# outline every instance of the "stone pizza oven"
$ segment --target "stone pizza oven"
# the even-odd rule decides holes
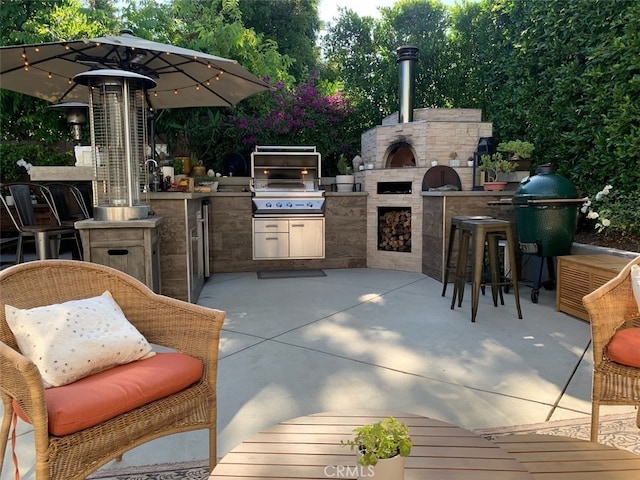
[[[381,124],[361,134],[361,156],[364,169],[357,173],[357,180],[368,194],[367,231],[367,263],[370,268],[390,268],[421,272],[423,214],[421,190],[426,173],[434,165],[452,167],[460,179],[462,190],[472,190],[474,168],[467,165],[467,159],[474,157],[480,138],[492,136],[492,123],[482,121],[482,113],[480,109],[413,108],[414,86],[414,70],[418,52],[416,47],[407,46],[398,48],[399,82],[399,111],[383,119]],[[456,152],[456,158],[452,158],[452,152]]]

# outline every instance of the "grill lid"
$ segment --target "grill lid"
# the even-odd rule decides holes
[[[523,179],[513,198],[513,204],[519,204],[540,203],[543,199],[545,203],[566,203],[581,202],[584,200],[578,198],[578,193],[573,183],[564,177],[555,173],[553,167],[548,163],[537,168],[535,175]]]

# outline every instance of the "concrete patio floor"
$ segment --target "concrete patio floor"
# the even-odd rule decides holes
[[[215,274],[207,280],[198,304],[225,310],[228,315],[221,334],[218,387],[218,453],[220,457],[251,435],[282,420],[321,411],[348,409],[384,409],[418,414],[446,421],[469,429],[508,426],[589,416],[592,361],[589,324],[555,310],[555,292],[541,289],[538,304],[530,303],[530,287],[522,283],[520,295],[524,319],[517,319],[513,291],[505,295],[505,306],[493,307],[490,294],[481,298],[476,324],[470,321],[469,286],[462,308],[450,309],[451,286],[445,298],[441,297],[442,284],[422,274],[378,269],[325,269],[326,277],[273,279],[258,279],[255,272]],[[203,430],[164,438],[139,447],[105,468],[197,460],[207,458],[207,435]],[[32,436],[21,422],[17,448],[24,480],[34,479]],[[6,455],[2,480],[13,478],[10,455]],[[628,412],[633,407],[604,407],[601,414]]]

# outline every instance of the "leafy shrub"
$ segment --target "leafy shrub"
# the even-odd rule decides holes
[[[62,153],[52,146],[47,146],[39,144],[29,144],[16,143],[12,144],[0,144],[0,181],[5,182],[12,182],[17,181],[26,174],[26,170],[17,163],[20,159],[35,166],[71,166],[75,164],[75,158],[73,152],[68,152]]]

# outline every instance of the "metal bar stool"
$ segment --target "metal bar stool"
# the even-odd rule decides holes
[[[512,267],[516,265],[515,236],[513,223],[505,220],[491,219],[483,220],[463,220],[460,225],[461,246],[458,258],[454,288],[454,295],[451,306],[452,310],[458,295],[460,305],[464,287],[468,253],[471,246],[472,266],[471,270],[472,296],[472,303],[471,321],[475,322],[477,314],[481,285],[483,285],[483,269],[486,247],[488,252],[491,278],[489,284],[491,284],[494,303],[497,307],[498,290],[502,301],[501,290],[502,286],[513,286],[518,318],[522,318],[519,296],[517,269]],[[510,279],[500,279],[498,260],[498,241],[499,237],[506,237],[506,250],[509,257],[509,261],[512,266]]]
[[[471,231],[461,229],[459,240],[459,251],[458,262],[451,268],[455,271],[454,289],[451,302],[451,309],[453,310],[457,299],[458,307],[462,305],[467,274],[467,264],[469,252],[469,247]],[[499,283],[498,250],[500,240],[503,240],[503,235],[495,233],[488,233],[486,239],[486,250],[488,258],[488,267],[491,278],[489,282],[483,281],[480,286],[483,296],[485,293],[485,285],[488,283],[491,287],[494,306],[498,306],[498,297],[502,305],[504,305],[504,300],[501,289],[498,284]],[[483,267],[481,277],[484,280],[487,274],[483,260]]]
[[[443,281],[442,296],[445,296],[450,272],[455,273],[456,271],[457,261],[452,262],[452,253],[455,242],[456,231],[457,233],[463,220],[480,220],[491,219],[494,217],[477,215],[460,215],[458,216],[453,216],[451,220],[446,258]],[[458,243],[458,254],[459,256],[460,241]]]

